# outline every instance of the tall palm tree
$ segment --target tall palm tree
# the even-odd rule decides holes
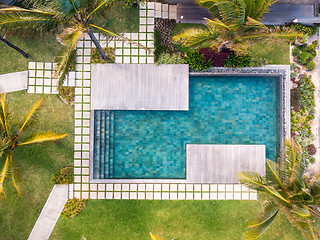
[[[66,46],[62,56],[60,58],[56,72],[59,79],[59,86],[62,86],[65,77],[69,70],[72,57],[74,57],[74,50],[81,39],[87,33],[97,48],[103,60],[108,59],[92,31],[97,30],[101,31],[106,34],[114,36],[131,42],[131,41],[107,29],[98,26],[92,23],[92,19],[99,11],[103,10],[107,11],[107,9],[114,0],[53,0],[49,1],[29,0],[25,0],[33,6],[29,9],[17,7],[4,7],[0,9],[0,29],[7,31],[16,33],[25,30],[29,31],[32,30],[39,31],[55,29],[59,31],[58,39]]]
[[[18,52],[23,56],[26,58],[29,58],[29,54],[28,54],[21,49],[10,42],[6,39],[5,38],[5,37],[0,36],[0,41],[1,41],[6,45],[10,47]]]
[[[17,191],[19,195],[22,195],[21,180],[21,176],[14,157],[14,150],[19,146],[27,145],[37,143],[41,143],[49,141],[55,141],[66,137],[68,134],[63,134],[55,133],[50,131],[46,132],[34,132],[25,137],[23,136],[24,130],[31,126],[37,111],[41,106],[44,99],[44,97],[37,101],[27,113],[23,122],[19,128],[15,127],[12,121],[12,116],[8,111],[5,93],[1,93],[0,96],[0,197],[5,195],[4,185],[6,178],[10,178],[14,187]]]
[[[224,1],[218,0],[196,0],[199,5],[208,9],[212,13],[213,20],[209,19],[205,20],[206,29],[192,28],[185,30],[173,37],[174,41],[182,44],[187,47],[191,47],[196,48],[205,43],[209,44],[211,48],[220,52],[227,47],[239,52],[246,52],[249,48],[251,44],[260,41],[284,39],[292,41],[302,34],[292,29],[281,29],[278,27],[271,29],[258,21],[262,15],[268,12],[268,8],[276,1],[272,0],[228,0]]]
[[[267,198],[264,204],[264,212],[255,218],[247,221],[247,227],[250,229],[243,235],[243,239],[255,239],[262,235],[270,226],[280,211],[284,212],[291,223],[300,230],[305,239],[319,240],[320,236],[313,224],[316,216],[320,217],[318,208],[320,205],[320,172],[317,176],[305,177],[305,157],[301,150],[300,146],[292,140],[285,140],[283,152],[277,163],[267,160],[266,167],[266,176],[262,176],[255,172],[243,172],[238,175],[238,179],[240,183],[258,191],[263,192]]]

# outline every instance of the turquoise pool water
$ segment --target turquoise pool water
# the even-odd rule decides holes
[[[190,77],[189,111],[109,111],[95,110],[94,174],[94,178],[114,178],[119,179],[123,178],[154,179],[182,179],[186,177],[186,144],[190,143],[199,144],[265,144],[267,157],[275,161],[280,141],[279,80],[276,78],[231,76],[233,77]]]

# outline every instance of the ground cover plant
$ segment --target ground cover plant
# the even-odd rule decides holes
[[[252,219],[247,221],[247,225],[248,231],[243,234],[243,240],[256,239],[266,232],[276,218],[279,212],[283,212],[287,217],[290,223],[297,228],[305,239],[319,240],[320,235],[315,225],[316,217],[320,217],[320,210],[316,207],[320,205],[320,179],[318,175],[314,174],[306,174],[306,158],[300,146],[292,139],[286,139],[282,149],[277,163],[267,159],[266,170],[266,175],[262,176],[256,172],[248,171],[242,172],[238,174],[238,179],[240,183],[250,188],[258,191],[264,193],[266,199],[264,203],[263,213]]]
[[[55,172],[51,180],[52,183],[55,184],[69,184],[73,183],[74,174],[73,173],[73,167],[65,167]]]
[[[310,45],[306,44],[299,46],[297,46],[293,49],[292,54],[296,59],[297,62],[301,65],[305,67],[308,71],[312,71],[315,67],[315,62],[312,60],[317,56],[317,52],[315,49],[318,44],[318,41],[316,40]]]
[[[103,48],[103,50],[105,53],[107,57],[106,61],[104,61],[101,57],[97,48],[92,49],[91,52],[91,63],[115,63],[115,48],[109,47],[105,47],[107,48]]]
[[[65,205],[63,210],[61,213],[61,215],[67,218],[69,218],[74,217],[80,213],[85,206],[86,202],[86,199],[80,199],[74,198],[72,199],[68,199],[68,200]]]
[[[44,131],[49,129],[58,132],[63,132],[68,134],[67,138],[60,142],[53,144],[35,145],[24,148],[17,148],[14,156],[18,159],[24,159],[18,163],[19,167],[23,173],[23,180],[26,182],[23,196],[19,197],[15,192],[14,188],[9,184],[5,184],[7,198],[2,199],[0,203],[0,239],[12,240],[27,239],[52,189],[53,185],[50,181],[54,172],[62,168],[73,164],[73,154],[74,108],[66,105],[56,96],[50,95],[45,98],[44,107],[40,110],[36,126],[38,131]],[[19,92],[8,93],[7,98],[13,110],[17,110],[17,117],[22,121],[24,116],[18,113],[25,113],[33,103],[38,100],[41,95],[37,94],[28,94],[24,91]]]
[[[311,122],[313,121],[315,112],[315,102],[314,95],[315,87],[310,77],[306,76],[302,76],[297,83],[298,87],[291,90],[291,104],[292,108],[291,113],[291,134],[296,141],[300,144],[303,150],[307,156],[307,160],[306,165],[309,161],[313,163],[315,159],[311,155],[308,150],[313,147],[309,146],[313,144],[314,136],[311,130]],[[315,151],[311,151],[312,154]]]
[[[60,217],[54,230],[50,237],[51,240],[74,240],[79,239],[83,236],[89,239],[110,239],[114,240],[137,239],[150,239],[149,232],[162,237],[166,240],[176,239],[183,240],[197,239],[198,240],[240,240],[242,234],[245,230],[245,221],[251,217],[253,212],[258,212],[263,205],[257,201],[185,201],[117,200],[88,200],[85,207],[81,213],[75,217],[68,219]],[[298,230],[291,226],[281,213],[267,233],[260,239],[271,240],[301,240],[301,236]]]

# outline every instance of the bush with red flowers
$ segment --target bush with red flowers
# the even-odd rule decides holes
[[[207,64],[210,60],[210,64],[215,67],[224,67],[226,59],[230,56],[233,51],[229,49],[225,49],[221,52],[219,53],[212,50],[212,49],[208,47],[206,48],[201,48],[199,51],[200,54],[203,54],[203,58]]]

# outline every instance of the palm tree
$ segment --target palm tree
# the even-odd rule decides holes
[[[28,9],[17,7],[4,7],[0,9],[0,29],[15,33],[24,30],[30,31],[31,30],[39,31],[55,29],[61,30],[58,38],[65,46],[64,52],[60,58],[56,71],[56,75],[59,79],[59,86],[62,86],[65,77],[69,70],[72,57],[75,57],[74,50],[81,39],[87,33],[97,48],[102,58],[106,61],[107,57],[92,31],[97,30],[101,31],[108,35],[113,36],[135,43],[109,30],[93,24],[92,19],[99,11],[107,9],[114,0],[54,0],[50,1],[32,0],[25,0],[29,3],[31,3],[32,8]]]
[[[293,139],[289,140],[285,140],[284,145],[283,152],[277,163],[267,160],[266,167],[266,177],[262,176],[255,172],[242,172],[237,176],[240,183],[263,193],[267,198],[264,204],[264,212],[255,218],[247,221],[247,227],[250,229],[243,235],[243,239],[255,239],[262,235],[270,226],[280,211],[284,212],[291,223],[300,230],[303,236],[307,239],[319,240],[320,236],[313,224],[315,221],[315,217],[320,217],[318,208],[320,205],[320,175],[309,177],[305,177],[305,157],[301,150],[300,146],[295,143]]]
[[[24,121],[18,129],[14,127],[12,120],[12,116],[8,111],[5,93],[1,93],[0,96],[0,197],[5,195],[4,185],[6,178],[10,178],[14,187],[17,191],[19,195],[22,195],[21,180],[21,175],[14,158],[14,150],[19,146],[27,145],[36,143],[40,143],[50,141],[55,141],[66,137],[68,134],[63,134],[55,133],[50,131],[46,132],[34,132],[25,137],[21,136],[25,129],[31,126],[37,111],[41,106],[44,99],[44,97],[37,101],[27,113]]]
[[[268,8],[276,1],[272,0],[229,0],[225,1],[215,0],[197,0],[197,3],[201,6],[207,8],[211,13],[214,20],[206,19],[205,22],[206,29],[192,28],[185,30],[173,37],[174,41],[182,44],[187,47],[191,47],[195,48],[199,47],[205,43],[208,43],[212,49],[220,52],[227,47],[238,52],[246,52],[252,43],[261,41],[282,39],[289,40],[295,40],[297,36],[301,36],[302,34],[292,29],[280,29],[278,26],[272,29],[259,22],[262,15],[268,12]]]

